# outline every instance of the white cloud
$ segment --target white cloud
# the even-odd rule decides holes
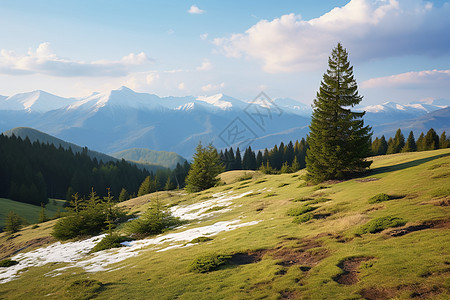
[[[414,72],[410,72],[389,76],[369,79],[361,83],[361,88],[429,88],[433,88],[439,86],[446,87],[450,86],[450,70],[426,70],[424,71]]]
[[[205,34],[201,34],[200,37],[202,40],[206,40],[208,36],[208,33],[203,33]]]
[[[271,21],[262,20],[242,33],[233,34],[228,37],[217,38],[212,41],[227,57],[248,57],[262,61],[264,70],[271,73],[297,71],[304,71],[324,67],[331,50],[339,41],[349,50],[350,59],[360,61],[372,59],[402,55],[427,55],[432,56],[450,53],[450,36],[448,32],[450,28],[450,3],[445,4],[438,8],[429,3],[422,0],[351,0],[347,5],[335,8],[329,12],[317,18],[304,21],[300,15],[290,14],[284,15]]]
[[[153,84],[159,77],[160,76],[156,73],[151,73],[146,76],[146,83],[149,85]]]
[[[117,61],[102,60],[89,62],[79,61],[58,57],[51,49],[50,43],[46,42],[39,45],[35,51],[30,49],[26,55],[19,55],[12,51],[8,51],[3,48],[0,52],[0,73],[7,74],[41,74],[53,76],[72,77],[82,76],[91,77],[100,77],[104,76],[111,77],[124,76],[130,73],[134,68],[148,64],[151,60],[142,52],[138,54],[131,53],[125,56],[121,59]]]
[[[212,69],[212,65],[210,61],[208,59],[204,59],[201,66],[197,67],[196,69],[199,71],[205,71],[210,70]]]
[[[202,87],[201,88],[202,91],[207,92],[219,90],[219,89],[224,87],[225,85],[225,83],[223,82],[217,85],[212,84],[208,84]]]
[[[178,89],[183,90],[186,88],[185,84],[186,83],[182,82],[178,84]]]
[[[202,14],[206,12],[195,5],[192,5],[188,11],[188,13],[193,14]]]

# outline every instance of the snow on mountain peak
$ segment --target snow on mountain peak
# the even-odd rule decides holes
[[[57,109],[62,108],[75,101],[73,98],[65,98],[56,96],[40,90],[36,90],[34,91],[25,93],[21,93],[8,97],[0,102],[0,109],[7,110],[25,110],[29,112],[44,112]]]
[[[199,101],[205,102],[219,108],[223,110],[231,109],[233,106],[233,104],[231,102],[224,100],[223,101],[224,95],[220,93],[212,96],[200,96],[195,99]]]

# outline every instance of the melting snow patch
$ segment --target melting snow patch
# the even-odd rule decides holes
[[[212,195],[213,199],[185,206],[176,206],[171,208],[171,212],[175,217],[179,217],[185,220],[190,220],[208,217],[218,212],[206,212],[210,209],[216,206],[228,206],[232,204],[232,200],[240,198],[252,193],[251,191],[237,195],[230,195],[231,192],[227,192],[217,193]],[[222,212],[229,211],[228,209],[223,209]]]
[[[46,275],[51,276],[58,276],[63,271],[69,268],[77,267],[82,268],[88,272],[106,271],[109,265],[120,262],[128,258],[139,255],[140,251],[151,246],[157,246],[166,243],[171,243],[165,248],[152,247],[146,250],[166,251],[170,249],[190,246],[193,244],[183,244],[183,242],[188,242],[198,237],[215,235],[221,232],[233,230],[241,227],[255,225],[260,221],[254,221],[242,223],[238,220],[218,222],[211,225],[189,229],[181,232],[162,234],[156,237],[152,238],[121,243],[126,247],[107,250],[89,254],[89,252],[105,235],[98,236],[82,241],[63,243],[58,242],[47,247],[37,249],[31,252],[18,254],[10,259],[20,261],[17,265],[0,270],[0,283],[4,283],[16,279],[20,272],[26,268],[43,265],[52,262],[69,263],[69,265],[64,267],[59,268]]]

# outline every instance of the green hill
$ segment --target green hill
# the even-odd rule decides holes
[[[0,269],[0,276],[18,276],[13,280],[0,284],[0,298],[23,299],[32,294],[35,298],[58,299],[71,297],[105,299],[351,299],[448,299],[450,295],[450,237],[449,233],[450,219],[450,149],[398,154],[375,157],[371,172],[364,177],[345,181],[335,181],[309,187],[302,179],[303,171],[294,174],[246,176],[239,172],[224,175],[230,183],[195,194],[185,194],[181,192],[160,192],[132,199],[118,204],[130,211],[144,211],[153,200],[171,208],[175,214],[192,220],[188,223],[158,236],[132,242],[126,247],[88,254],[96,239],[52,245],[50,254],[40,248],[38,263],[32,248],[28,256],[15,257],[21,262],[12,268],[28,267],[18,274]],[[24,229],[14,238],[0,233],[0,242],[10,253],[38,237],[43,238],[51,232],[51,223],[40,231]],[[71,257],[64,260],[59,252],[63,245],[65,250],[78,249]],[[78,294],[71,293],[76,285]]]
[[[123,159],[143,163],[148,163],[161,166],[172,169],[176,167],[177,163],[183,164],[186,160],[181,156],[174,152],[158,151],[142,148],[133,148],[110,154],[114,157],[118,159]]]

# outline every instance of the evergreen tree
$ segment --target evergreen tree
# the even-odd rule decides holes
[[[388,147],[387,154],[392,154],[401,152],[401,151],[405,144],[405,140],[403,135],[401,131],[401,129],[398,129],[393,140],[391,144],[388,143]]]
[[[288,165],[292,165],[294,158],[295,155],[294,150],[294,146],[292,142],[291,140],[285,148],[285,161],[286,161]]]
[[[38,222],[41,223],[48,221],[48,218],[45,211],[45,206],[42,202],[41,204],[41,210],[39,216]]]
[[[298,172],[296,171],[300,170],[300,165],[298,161],[297,156],[295,156],[291,166],[291,168],[293,172]]]
[[[23,224],[23,220],[22,219],[19,215],[12,211],[10,211],[7,216],[5,221],[5,225],[4,230],[7,232],[14,233],[18,231]]]
[[[413,131],[410,131],[410,132],[407,139],[404,148],[403,146],[402,152],[414,152],[417,150],[417,146],[416,145],[414,136]]]
[[[450,144],[449,141],[446,136],[446,132],[444,130],[440,136],[439,141],[439,148],[443,149],[448,148]]]
[[[175,187],[171,180],[171,178],[169,175],[167,178],[166,184],[165,182],[164,190],[169,191],[169,190],[173,190]]]
[[[256,157],[256,166],[255,170],[260,167],[263,163],[263,155],[261,151],[259,150]]]
[[[353,75],[353,67],[349,64],[347,52],[340,43],[333,50],[328,62],[329,67],[323,78],[320,88],[315,100],[308,140],[309,148],[306,159],[309,178],[314,182],[319,182],[330,179],[345,178],[353,173],[363,171],[371,165],[371,161],[366,161],[365,158],[370,155],[370,148],[371,128],[364,125],[363,117],[365,112],[360,113],[351,111],[349,107],[353,107],[361,102],[362,98],[358,93],[356,80]]]
[[[427,133],[425,136],[425,150],[434,150],[439,149],[439,138],[436,132],[432,127]]]
[[[417,150],[418,151],[424,151],[426,150],[425,139],[423,132],[422,131],[419,137],[416,142]]]
[[[377,153],[379,153],[381,145],[380,138],[379,140],[377,136],[374,141],[372,143],[372,148],[371,146],[372,151],[372,155],[377,156],[375,155],[380,155]]]
[[[242,161],[241,157],[240,150],[241,149],[237,148],[235,157],[234,170],[242,170]]]
[[[219,155],[217,151],[211,144],[206,147],[203,147],[200,142],[197,148],[193,158],[194,160],[189,171],[188,175],[186,179],[186,190],[189,192],[196,192],[207,189],[214,186],[219,180],[217,177],[224,169],[224,167],[220,160]]]
[[[128,191],[124,188],[122,188],[118,198],[119,202],[121,202],[125,201],[129,199],[129,195]]]
[[[141,196],[145,195],[150,193],[151,185],[151,180],[150,176],[147,176],[141,184],[138,191],[138,197]]]
[[[382,137],[380,139],[380,148],[378,153],[380,153],[377,155],[385,155],[387,153],[388,145],[387,141],[386,140],[384,135],[382,135]]]

